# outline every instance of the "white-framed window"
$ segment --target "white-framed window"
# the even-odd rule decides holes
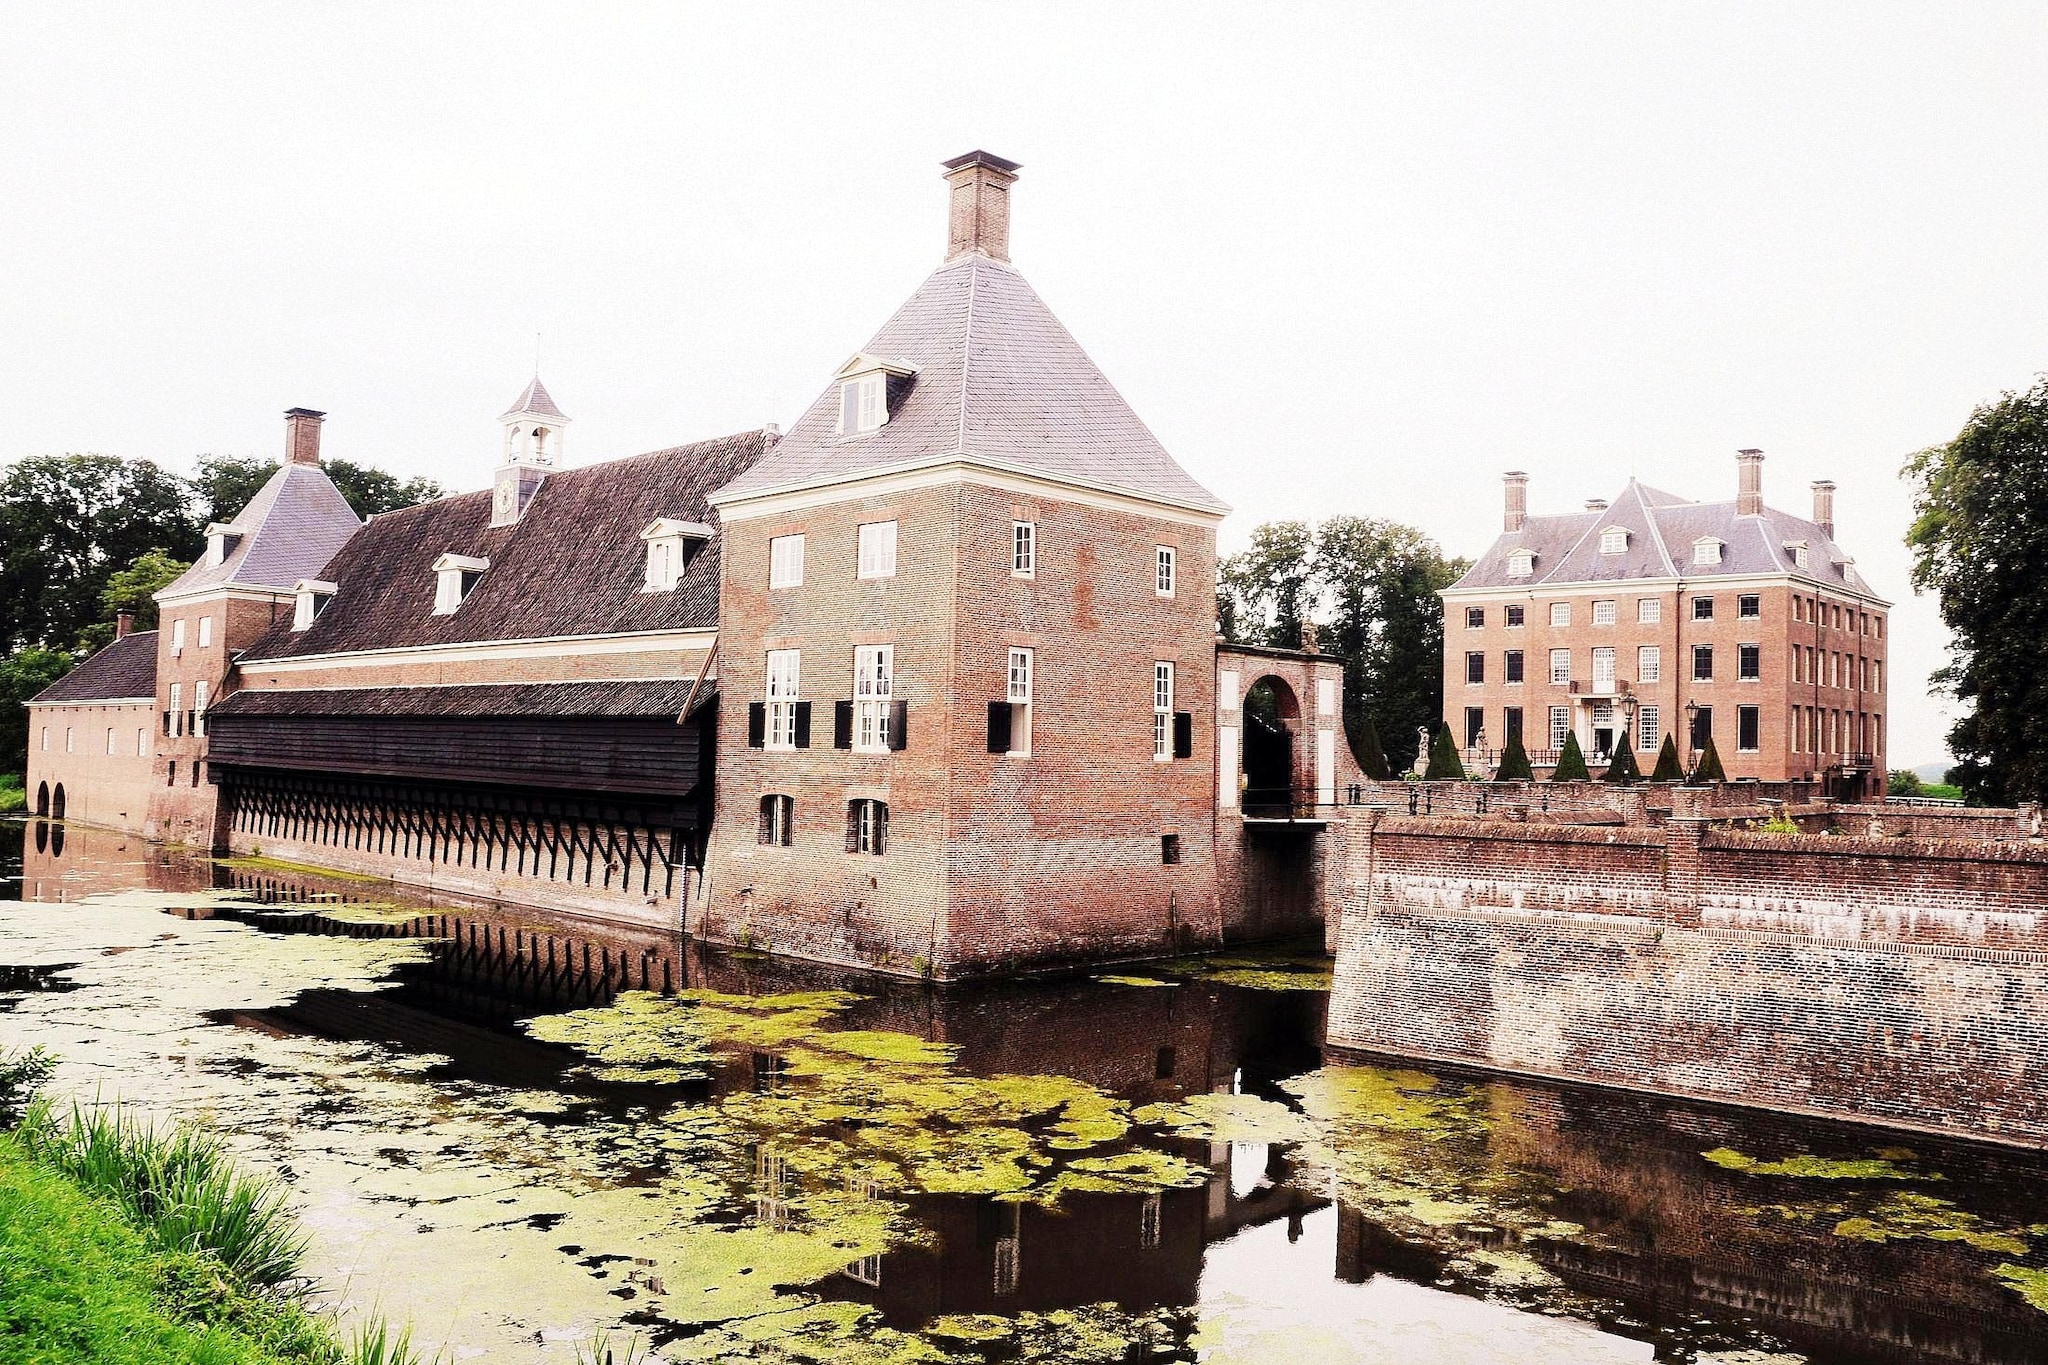
[[[198,620],[197,639],[197,645],[201,648],[210,647],[212,635],[212,616],[203,616]]]
[[[292,630],[299,631],[307,629],[325,608],[337,590],[336,584],[315,580],[299,580],[294,586],[295,600]]]
[[[41,728],[40,737],[40,750],[46,752],[50,749],[50,728],[46,725]]]
[[[897,570],[897,521],[863,523],[858,530],[858,563],[857,576],[862,579],[874,579],[895,577]]]
[[[1622,527],[1610,527],[1603,530],[1598,547],[1602,555],[1620,555],[1627,551],[1630,531]]]
[[[1637,748],[1646,751],[1654,751],[1660,747],[1662,738],[1661,721],[1661,711],[1659,705],[1644,705],[1639,708],[1637,722],[1638,727]]]
[[[770,650],[766,657],[766,715],[764,744],[767,749],[795,749],[796,713],[800,682],[800,650]]]
[[[1639,598],[1638,603],[1638,623],[1643,624],[1655,624],[1661,622],[1661,598]]]
[[[68,753],[74,752],[74,731],[73,727],[66,726],[65,731],[65,752]]]
[[[1713,649],[1711,645],[1697,644],[1692,647],[1692,681],[1697,682],[1711,682],[1714,676]]]
[[[865,752],[888,752],[890,745],[889,730],[893,691],[893,645],[857,646],[854,652],[854,670],[855,676],[853,749]]]
[[[1014,521],[1012,541],[1012,576],[1027,578],[1035,577],[1037,526],[1035,522],[1023,521]]]
[[[116,728],[108,727],[106,733],[106,752],[109,756],[116,754],[117,750]]]
[[[1637,681],[1645,683],[1661,682],[1661,646],[1638,646]]]
[[[147,753],[147,731],[145,727],[138,727],[136,731],[136,753],[139,758]]]
[[[801,586],[804,578],[805,536],[801,533],[772,537],[770,541],[770,566],[769,587],[774,590]]]
[[[184,647],[186,640],[186,619],[180,618],[173,621],[172,626],[172,645],[175,650],[180,650]]]
[[[1549,710],[1549,747],[1553,752],[1562,750],[1570,733],[1571,718],[1569,706],[1551,706]]]
[[[676,588],[693,558],[693,549],[709,542],[717,532],[708,524],[684,521],[673,517],[657,517],[639,533],[647,548],[645,579],[642,590],[646,592],[669,592]]]
[[[879,800],[862,798],[849,801],[846,852],[879,856],[886,854],[889,816],[888,804]]]
[[[1535,556],[1532,551],[1518,549],[1509,553],[1506,562],[1506,572],[1509,577],[1527,577],[1532,575]]]
[[[1571,606],[1569,602],[1553,602],[1549,608],[1549,622],[1552,627],[1562,627],[1571,625]]]
[[[1006,698],[1011,708],[1011,733],[1008,753],[1021,756],[1031,754],[1032,720],[1035,685],[1035,665],[1034,652],[1031,648],[1013,647],[1008,649]]]
[[[1722,560],[1723,542],[1713,537],[1702,537],[1693,543],[1693,564],[1698,565],[1710,565],[1719,564]]]
[[[1520,628],[1524,626],[1525,620],[1525,608],[1521,605],[1508,605],[1503,608],[1504,625],[1510,628]]]
[[[1592,623],[1597,626],[1617,624],[1616,602],[1612,600],[1597,600],[1592,603]]]
[[[1173,756],[1173,713],[1175,680],[1173,663],[1168,661],[1154,661],[1153,728],[1155,761],[1170,761]]]
[[[875,373],[842,382],[839,427],[840,435],[854,435],[878,429],[885,421],[884,395],[885,376]]]
[[[169,688],[170,733],[173,737],[183,733],[182,704],[182,686],[178,683],[172,683]]]
[[[793,844],[793,798],[785,794],[768,794],[760,798],[757,831],[757,844],[787,847]]]
[[[1615,650],[1611,647],[1597,647],[1592,650],[1592,682],[1597,687],[1613,688],[1615,680]]]
[[[193,700],[192,733],[196,735],[204,735],[205,713],[208,702],[208,683],[205,679],[194,682]]]
[[[1555,648],[1549,651],[1549,670],[1550,682],[1555,685],[1562,685],[1570,682],[1571,652],[1568,648]]]
[[[449,554],[441,555],[432,566],[438,578],[434,614],[454,614],[474,590],[489,567],[488,559]]]
[[[1155,594],[1163,599],[1175,596],[1176,582],[1176,548],[1171,546],[1161,545],[1156,547],[1155,558]]]
[[[1761,681],[1761,645],[1752,643],[1738,644],[1738,681]]]
[[[848,1278],[871,1287],[880,1287],[882,1255],[874,1254],[862,1258],[846,1267],[843,1273]]]
[[[1485,608],[1481,606],[1467,606],[1465,624],[1467,629],[1483,628],[1485,624]]]

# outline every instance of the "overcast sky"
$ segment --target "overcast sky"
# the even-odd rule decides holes
[[[13,2],[1,24],[8,80],[0,87],[0,457],[93,450],[188,466],[200,452],[278,454],[285,406],[327,409],[327,451],[469,489],[487,481],[502,410],[527,380],[540,331],[545,381],[569,415],[572,464],[791,419],[940,260],[943,158],[979,146],[1023,163],[1012,228],[1015,261],[1181,462],[1233,507],[1226,550],[1261,520],[1349,512],[1408,520],[1468,556],[1498,533],[1500,472],[1529,470],[1534,512],[1615,494],[1630,475],[1691,498],[1732,497],[1736,448],[1764,448],[1766,499],[1804,514],[1812,478],[1837,479],[1840,538],[1895,609],[1891,757],[1900,765],[1941,758],[1944,721],[1922,680],[1944,657],[1935,611],[1907,587],[1905,455],[1951,436],[1973,407],[2048,367],[2048,10],[2040,5],[1107,5],[50,5]]]

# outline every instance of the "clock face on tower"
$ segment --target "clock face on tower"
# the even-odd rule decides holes
[[[498,483],[495,493],[495,505],[497,513],[501,518],[510,516],[514,509],[514,500],[516,496],[516,488],[512,480],[502,480]]]

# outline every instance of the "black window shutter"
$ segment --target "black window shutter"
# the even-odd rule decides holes
[[[771,823],[771,805],[775,798],[771,796],[761,798],[759,809],[759,821],[757,831],[757,843],[764,844],[770,843]]]
[[[1192,712],[1180,711],[1173,714],[1173,754],[1175,758],[1192,758],[1193,749],[1192,728]]]
[[[798,748],[809,748],[811,743],[811,725],[812,703],[805,701],[794,702],[794,745]]]
[[[858,852],[858,829],[860,801],[848,802],[845,842],[845,851],[851,853]]]
[[[903,751],[907,746],[907,702],[898,700],[891,703],[890,715],[889,748],[895,751]]]
[[[749,703],[748,712],[748,746],[752,748],[760,748],[764,746],[766,721],[764,702]]]
[[[1010,750],[1012,735],[1012,706],[1006,701],[993,701],[988,704],[988,752],[993,753],[1006,753]]]
[[[875,807],[874,830],[874,846],[872,851],[877,855],[885,854],[887,850],[889,823],[889,809],[886,803],[876,802]]]
[[[833,748],[838,749],[850,749],[852,745],[853,729],[853,702],[849,700],[839,700],[834,702],[834,719]]]

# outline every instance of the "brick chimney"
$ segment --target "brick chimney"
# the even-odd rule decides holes
[[[286,463],[318,466],[320,462],[320,428],[326,413],[302,408],[294,408],[286,411],[287,436],[286,443]]]
[[[1507,534],[1522,531],[1526,521],[1526,500],[1529,477],[1525,472],[1511,471],[1504,474],[1504,506],[1503,529]]]
[[[1584,506],[1587,512],[1602,512],[1609,508],[1609,501],[1603,498],[1591,498],[1586,500]]]
[[[1016,180],[1020,164],[977,150],[944,162],[949,193],[947,261],[976,251],[998,261],[1008,262],[1009,188]]]
[[[1760,516],[1763,509],[1761,487],[1761,466],[1764,456],[1762,451],[1757,449],[1745,449],[1738,452],[1739,482],[1737,504],[1737,516]]]
[[[119,640],[127,637],[132,633],[134,624],[134,610],[124,608],[117,611],[115,625],[115,639]]]
[[[1834,497],[1836,486],[1833,480],[1819,480],[1811,484],[1813,503],[1812,519],[1831,540],[1835,534]]]

